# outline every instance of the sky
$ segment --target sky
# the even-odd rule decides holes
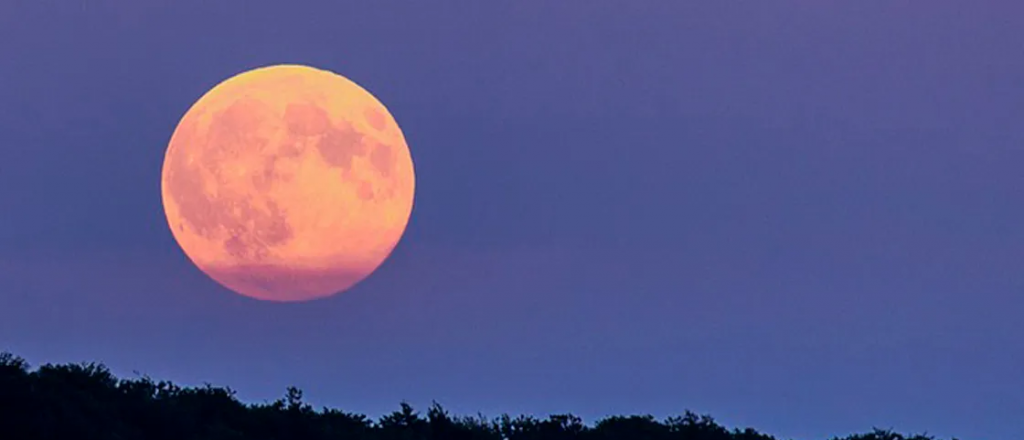
[[[293,384],[313,403],[376,416],[395,410],[403,399],[422,409],[433,400],[462,415],[576,413],[589,422],[611,414],[710,414],[722,423],[800,440],[885,428],[965,439],[1024,439],[1024,319],[1024,173],[1024,52],[1024,6],[1012,1],[564,1],[248,1],[6,0],[0,4],[0,347],[34,363],[99,361],[126,378],[144,374],[189,385],[227,385],[250,403],[276,399]],[[408,230],[390,258],[368,279],[341,295],[308,303],[264,303],[231,293],[202,274],[179,249],[167,226],[160,198],[160,170],[170,136],[187,107],[218,82],[248,69],[278,63],[302,63],[338,72],[368,89],[386,105],[404,131],[417,170],[416,199]]]

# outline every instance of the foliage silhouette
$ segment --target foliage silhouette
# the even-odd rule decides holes
[[[589,426],[572,414],[552,415],[545,419],[504,415],[491,420],[481,417],[456,417],[434,402],[423,415],[404,401],[396,411],[375,421],[363,415],[326,408],[317,411],[304,401],[301,390],[290,386],[282,398],[270,403],[243,404],[231,389],[207,385],[200,387],[180,387],[167,381],[155,381],[146,376],[136,379],[118,379],[102,364],[43,365],[33,371],[22,358],[7,353],[0,353],[0,438],[15,440],[55,439],[104,440],[412,440],[776,440],[771,436],[751,429],[729,430],[708,417],[689,412],[660,422],[651,416],[612,416]],[[830,440],[935,440],[925,434],[908,437],[886,430],[875,429],[871,432]]]

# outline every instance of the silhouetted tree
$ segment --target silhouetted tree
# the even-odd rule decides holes
[[[884,430],[875,427],[872,432],[863,434],[852,435],[841,439],[835,436],[832,440],[935,440],[934,437],[923,434],[914,435],[910,437],[906,437],[902,434],[896,433],[889,429]]]
[[[609,417],[598,422],[594,429],[596,435],[591,437],[596,440],[615,439],[624,438],[631,435],[635,437],[654,440],[670,439],[672,434],[668,426],[657,421],[653,416],[648,415],[646,416],[615,416]]]
[[[0,353],[0,439],[23,440],[111,440],[532,440],[776,440],[752,429],[730,431],[707,416],[690,412],[660,422],[651,416],[612,416],[589,426],[572,414],[551,415],[545,419],[504,415],[489,420],[484,417],[456,417],[434,401],[423,416],[407,403],[401,403],[399,409],[374,421],[362,415],[326,408],[318,411],[304,401],[302,391],[295,387],[287,387],[284,397],[268,403],[245,404],[237,400],[234,390],[214,386],[184,387],[144,376],[134,379],[118,379],[103,365],[94,363],[59,365],[46,364],[32,371],[25,360],[9,353]],[[924,435],[907,437],[889,430],[874,429],[870,432],[831,440],[936,440]]]

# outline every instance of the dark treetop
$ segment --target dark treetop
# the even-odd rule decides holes
[[[436,402],[423,415],[403,402],[400,409],[375,421],[363,415],[327,408],[317,411],[303,401],[300,389],[289,387],[284,397],[271,403],[245,404],[236,399],[232,390],[209,385],[189,388],[144,377],[137,379],[117,379],[101,364],[44,365],[34,370],[21,358],[8,353],[0,353],[0,439],[48,439],[187,440],[268,439],[481,440],[670,440],[775,440],[773,436],[762,434],[750,428],[728,430],[708,416],[699,416],[691,412],[659,422],[651,416],[612,416],[589,426],[572,414],[552,415],[545,419],[505,415],[495,418],[452,416]],[[919,435],[908,437],[891,431],[876,429],[869,433],[847,436],[842,440],[935,440],[932,436]]]

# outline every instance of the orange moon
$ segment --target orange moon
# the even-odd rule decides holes
[[[403,134],[392,115],[373,95],[348,79],[328,71],[300,65],[277,65],[248,71],[225,80],[203,95],[184,115],[172,135],[163,163],[161,192],[165,214],[173,236],[190,260],[213,280],[242,295],[268,301],[306,301],[343,292],[368,276],[388,257],[404,233],[413,207],[415,176],[410,152]]]

